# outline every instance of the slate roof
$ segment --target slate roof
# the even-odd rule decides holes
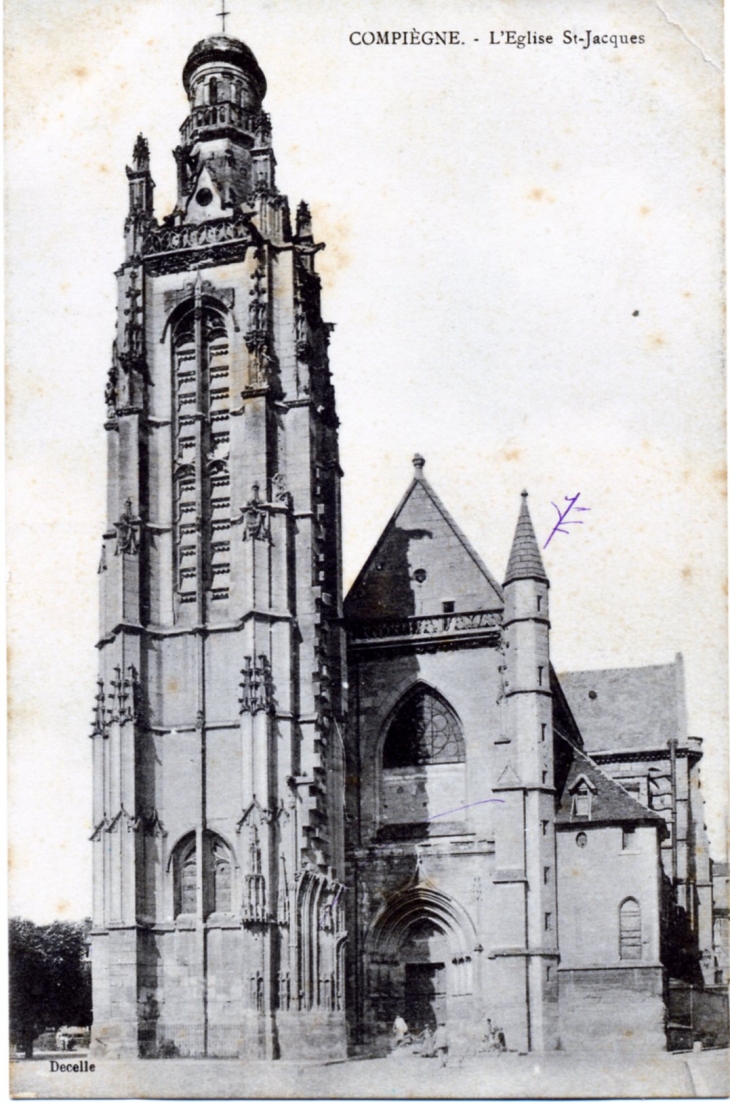
[[[521,505],[505,577],[505,585],[515,580],[532,579],[548,582],[527,504],[527,491],[523,491]]]
[[[422,458],[416,455],[414,462],[416,474],[345,598],[345,616],[353,621],[366,621],[377,618],[414,615],[412,568],[415,549],[420,542],[440,545],[441,552],[434,561],[431,581],[443,583],[445,597],[457,595],[462,587],[471,594],[469,609],[502,609],[503,591],[424,475]]]
[[[578,825],[595,823],[614,824],[641,822],[657,826],[665,833],[667,828],[663,818],[637,801],[616,781],[611,778],[591,759],[577,750],[570,768],[561,796],[555,819],[556,824]],[[573,796],[572,790],[582,775],[593,788],[590,818],[572,816]]]
[[[561,673],[559,680],[588,752],[627,749],[648,749],[665,747],[668,739],[677,738],[681,745],[686,739],[686,720],[682,655],[677,655],[675,663],[664,665]]]

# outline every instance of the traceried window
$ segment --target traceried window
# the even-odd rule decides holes
[[[619,952],[620,960],[640,960],[642,956],[641,913],[640,906],[637,900],[629,897],[621,905],[619,911]]]
[[[231,852],[226,844],[217,835],[206,833],[204,837],[204,857],[202,883],[203,899],[203,912],[205,917],[214,912],[233,913],[233,865]],[[175,905],[175,915],[196,915],[198,908],[198,855],[195,835],[189,835],[178,845],[173,861]]]
[[[458,719],[443,699],[432,690],[420,688],[410,694],[402,703],[391,722],[385,741],[383,752],[383,769],[406,768],[415,766],[463,762],[465,758],[463,737]]]

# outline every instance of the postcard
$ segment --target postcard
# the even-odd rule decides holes
[[[7,0],[6,25],[10,1070],[13,1097],[656,1097],[727,1094],[728,999],[727,726],[722,17],[719,5],[678,0],[469,0],[264,4]]]

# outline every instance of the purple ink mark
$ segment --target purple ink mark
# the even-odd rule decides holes
[[[478,805],[496,802],[497,803],[504,803],[505,801],[499,798],[491,798],[478,801],[431,816],[425,821],[431,821],[440,817],[456,813]]]
[[[560,508],[553,502],[551,503],[558,513],[558,519],[543,547],[543,551],[549,545],[554,535],[558,532],[565,534],[570,534],[563,525],[581,525],[585,522],[581,520],[565,520],[572,509],[576,512],[591,511],[589,507],[580,507],[575,504],[580,496],[580,492],[572,497],[565,496],[565,501],[569,503],[566,509],[561,512]]]

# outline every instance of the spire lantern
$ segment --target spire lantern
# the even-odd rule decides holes
[[[190,104],[190,113],[181,128],[181,143],[175,153],[178,164],[178,208],[194,221],[216,219],[245,203],[250,205],[255,194],[275,194],[274,170],[275,160],[271,144],[271,123],[261,104],[267,89],[265,77],[252,51],[240,41],[222,33],[204,38],[193,47],[184,66],[182,79]],[[190,203],[193,196],[200,201]]]
[[[249,110],[259,110],[267,89],[266,79],[252,51],[242,42],[223,34],[210,36],[198,42],[191,51],[183,70],[182,80],[192,107],[218,103],[233,102]]]

